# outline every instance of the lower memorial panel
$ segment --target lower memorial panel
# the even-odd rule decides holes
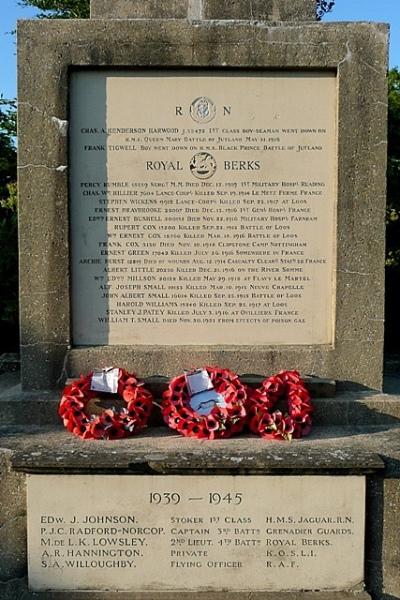
[[[28,543],[29,585],[32,590],[207,591],[350,590],[363,581],[365,511],[365,476],[198,476],[28,475]]]

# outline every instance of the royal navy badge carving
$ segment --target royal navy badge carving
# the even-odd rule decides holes
[[[190,114],[193,120],[199,123],[207,123],[211,121],[215,117],[216,113],[216,108],[214,102],[210,99],[204,96],[202,96],[195,99],[192,103],[190,107]]]

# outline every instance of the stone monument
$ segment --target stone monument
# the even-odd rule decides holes
[[[196,364],[219,363],[242,373],[274,372],[293,363],[303,372],[382,389],[385,169],[387,26],[360,24],[335,25],[310,22],[314,1],[252,3],[253,13],[246,2],[93,2],[91,21],[20,23],[20,99],[21,279],[21,356],[23,389],[49,389],[99,363],[133,365],[144,375],[170,375]],[[46,69],[42,52],[35,51],[37,35],[46,46]],[[364,46],[369,54],[355,58]],[[40,149],[32,142],[41,135]],[[373,73],[373,86],[364,86]]]
[[[368,23],[316,23],[314,0],[266,0],[262,1],[172,0],[165,2],[92,0],[89,21],[27,21],[19,23],[19,151],[22,385],[0,393],[0,497],[4,506],[0,522],[0,597],[117,598],[170,600],[177,597],[217,600],[223,597],[298,600],[395,600],[400,597],[398,521],[400,509],[399,397],[382,394],[384,213],[385,206],[387,25]],[[298,368],[314,391],[315,427],[312,437],[285,445],[245,436],[236,439],[201,442],[172,435],[165,428],[151,427],[145,435],[111,443],[77,440],[55,424],[59,390],[67,379],[106,365],[135,370],[159,396],[167,377],[207,364],[219,364],[243,374],[250,385],[281,369]]]

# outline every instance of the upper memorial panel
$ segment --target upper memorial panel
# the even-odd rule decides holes
[[[328,72],[154,72],[75,72],[71,82],[71,262],[72,284],[73,343],[80,345],[113,344],[228,344],[251,345],[292,344],[332,344],[334,334],[336,198],[336,77]]]

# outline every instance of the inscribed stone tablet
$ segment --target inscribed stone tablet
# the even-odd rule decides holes
[[[247,591],[303,590],[347,590],[363,581],[365,506],[365,477],[299,476],[111,476],[92,475],[72,476],[28,475],[28,527],[29,583],[32,590],[69,590],[73,589],[150,591],[169,590],[239,590]]]
[[[337,174],[336,127],[337,83],[333,73],[319,72],[170,71],[166,72],[84,72],[72,73],[70,151],[71,165],[71,249],[73,342],[78,345],[106,344],[211,345],[332,344],[334,337],[336,238],[336,184]]]

